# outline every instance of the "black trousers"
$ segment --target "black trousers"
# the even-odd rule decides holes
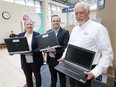
[[[92,80],[86,80],[88,81],[84,84],[72,78],[70,78],[70,81],[71,87],[91,87],[91,84]]]
[[[32,73],[34,73],[35,78],[36,82],[36,87],[41,87],[41,80],[40,69],[41,65],[39,68],[35,67],[34,67],[32,63],[28,63],[27,66],[27,68],[23,70],[26,78],[27,87],[33,87]]]
[[[62,73],[54,69],[54,67],[59,63],[53,62],[55,61],[50,61],[48,64],[51,76],[51,86],[49,87],[56,87],[57,79],[57,74],[58,72],[60,83],[60,87],[66,87],[66,78],[65,74]]]
[[[71,87],[91,87],[92,82],[92,78],[91,80],[86,80],[88,81],[84,84],[72,78],[70,78],[70,83]],[[93,69],[96,65],[93,65],[92,68]]]

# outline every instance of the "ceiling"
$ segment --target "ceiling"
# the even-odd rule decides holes
[[[69,6],[73,6],[78,2],[79,2],[83,1],[88,3],[88,5],[89,3],[91,7],[92,6],[96,4],[97,0],[51,0],[53,1],[61,3]]]

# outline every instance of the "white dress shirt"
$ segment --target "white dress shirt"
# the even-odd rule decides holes
[[[91,50],[96,52],[95,59],[94,57],[93,65],[96,65],[96,67],[90,71],[94,74],[95,78],[96,77],[100,75],[105,69],[106,71],[108,67],[112,61],[113,57],[113,53],[109,37],[107,29],[102,25],[93,21],[89,20],[87,22],[80,26],[77,26],[73,28],[68,44],[76,45],[77,46]],[[63,57],[64,57],[66,53],[66,49],[63,55]]]
[[[54,52],[49,52],[49,56],[53,58],[55,58],[55,52],[53,53]],[[60,27],[57,29],[53,29],[51,30],[55,31],[56,36],[57,36],[59,31]]]
[[[25,34],[25,36],[27,39],[28,44],[30,52],[32,50],[32,46],[31,48],[32,44],[32,35],[34,34],[27,35],[29,34]],[[32,54],[25,54],[26,62],[29,63],[33,63],[33,58]]]

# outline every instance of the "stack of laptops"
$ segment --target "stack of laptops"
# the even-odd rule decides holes
[[[89,50],[79,47],[69,44],[68,47],[66,54],[65,59],[63,63],[59,63],[55,68],[57,70],[75,79],[83,83],[86,83],[87,79],[87,77],[84,73],[84,71],[90,71],[92,66],[92,64],[95,54],[95,52],[94,52],[90,50]]]
[[[28,44],[27,39],[26,37],[19,37],[15,38],[8,38],[4,39],[7,49],[10,55],[11,54],[22,54],[29,53],[30,52]]]
[[[55,33],[55,31],[50,31],[52,32],[48,32],[41,35],[36,36],[36,40],[37,40],[38,47],[40,50],[41,51],[46,51],[47,46],[48,47],[55,48],[63,47],[58,45],[60,44],[59,43],[57,37]]]

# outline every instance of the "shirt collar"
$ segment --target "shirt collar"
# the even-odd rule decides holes
[[[90,21],[90,19],[83,24],[78,27],[82,29],[90,22]]]
[[[51,29],[56,32],[54,33],[58,33],[60,28],[59,26],[58,29],[53,29],[55,28]]]

